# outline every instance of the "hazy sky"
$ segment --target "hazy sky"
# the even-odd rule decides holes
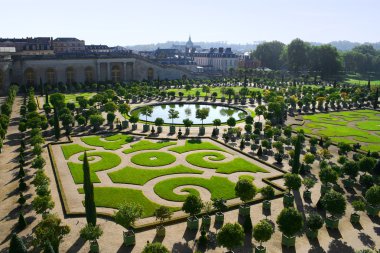
[[[86,40],[86,44],[128,45],[139,44],[146,44],[170,41],[186,41],[190,33],[194,41],[223,41],[231,43],[248,43],[264,40],[279,40],[286,43],[297,37],[307,41],[329,42],[335,40],[347,40],[361,42],[375,42],[380,41],[380,0],[226,0],[111,0],[107,1],[101,0],[1,0],[0,7],[0,37],[50,36],[55,37],[75,37]]]

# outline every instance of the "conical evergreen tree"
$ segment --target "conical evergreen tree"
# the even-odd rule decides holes
[[[22,165],[20,165],[19,173],[18,174],[18,178],[23,178],[25,176],[25,172]]]
[[[298,174],[299,172],[300,167],[300,163],[301,145],[301,136],[302,135],[298,134],[295,146],[294,155],[292,163],[292,173],[294,173]]]
[[[373,106],[375,110],[376,110],[378,106],[379,91],[379,88],[377,88],[376,90]]]
[[[18,237],[17,234],[14,233],[12,236],[10,243],[9,253],[27,253],[27,250],[21,238]]]
[[[58,113],[56,108],[54,108],[54,134],[56,139],[59,140],[60,136],[60,131],[59,122]]]
[[[19,229],[20,229],[22,230],[26,228],[27,224],[27,223],[22,213],[19,214],[18,225]]]
[[[83,165],[84,183],[85,203],[86,217],[88,225],[89,224],[96,225],[96,210],[94,198],[94,192],[93,185],[91,181],[90,172],[90,167],[88,161],[87,154],[85,151],[84,156]]]
[[[262,146],[260,145],[257,152],[257,156],[260,156],[258,157],[262,156],[263,152],[262,150]]]

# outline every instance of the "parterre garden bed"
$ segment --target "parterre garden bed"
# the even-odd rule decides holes
[[[77,187],[77,198],[82,198],[83,191],[82,186],[83,181],[82,162],[85,150],[89,158],[91,177],[95,190],[95,201],[97,206],[115,209],[123,202],[127,201],[140,203],[144,208],[144,217],[149,217],[153,215],[155,208],[161,205],[169,206],[173,210],[179,210],[180,203],[184,201],[188,194],[198,195],[205,201],[209,201],[197,189],[202,188],[210,193],[211,198],[223,198],[227,200],[235,198],[235,183],[228,178],[233,173],[238,172],[255,183],[255,173],[264,173],[269,177],[271,173],[256,164],[249,158],[235,152],[209,139],[201,140],[197,139],[184,141],[138,140],[132,136],[123,134],[117,134],[106,136],[98,136],[74,137],[71,144],[60,144],[60,149],[67,165],[56,169],[60,172],[71,176],[72,183]],[[75,196],[65,197],[68,201]],[[106,177],[106,181],[102,183],[102,179]],[[61,184],[66,186],[65,181]]]
[[[303,126],[296,127],[296,129],[303,129],[306,134],[310,134],[318,136],[329,136],[335,143],[343,142],[351,144],[358,143],[362,145],[361,149],[367,151],[380,151],[380,112],[372,110],[358,110],[354,111],[334,112],[328,114],[320,113],[322,114],[306,115],[302,117],[305,121]]]

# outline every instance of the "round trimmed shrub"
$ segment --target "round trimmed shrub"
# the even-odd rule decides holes
[[[300,212],[293,208],[284,208],[279,215],[276,222],[279,226],[279,230],[285,235],[289,237],[293,236],[301,230],[303,226],[303,220],[302,216]]]
[[[375,207],[380,205],[380,186],[376,185],[377,186],[372,186],[372,187],[368,189],[365,195],[365,197],[368,203],[373,206]]]
[[[346,208],[346,201],[343,195],[333,190],[331,190],[324,195],[322,199],[322,203],[325,209],[334,217],[338,218],[344,215]]]

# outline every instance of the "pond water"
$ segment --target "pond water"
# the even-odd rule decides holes
[[[226,106],[218,105],[194,104],[164,104],[162,105],[153,105],[153,113],[147,117],[148,121],[155,121],[155,119],[159,117],[163,119],[165,123],[170,124],[172,123],[172,119],[169,118],[169,110],[172,109],[179,112],[179,117],[173,120],[174,124],[183,124],[183,119],[189,119],[193,121],[193,124],[199,124],[203,123],[200,119],[196,118],[196,113],[197,109],[208,108],[209,110],[209,115],[203,122],[204,124],[212,124],[214,119],[220,119],[223,124],[229,119],[227,118],[233,117],[237,120],[244,119],[246,115],[245,111],[240,109]],[[146,116],[139,114],[139,118],[145,122]],[[132,114],[138,112],[138,109],[132,112]]]

